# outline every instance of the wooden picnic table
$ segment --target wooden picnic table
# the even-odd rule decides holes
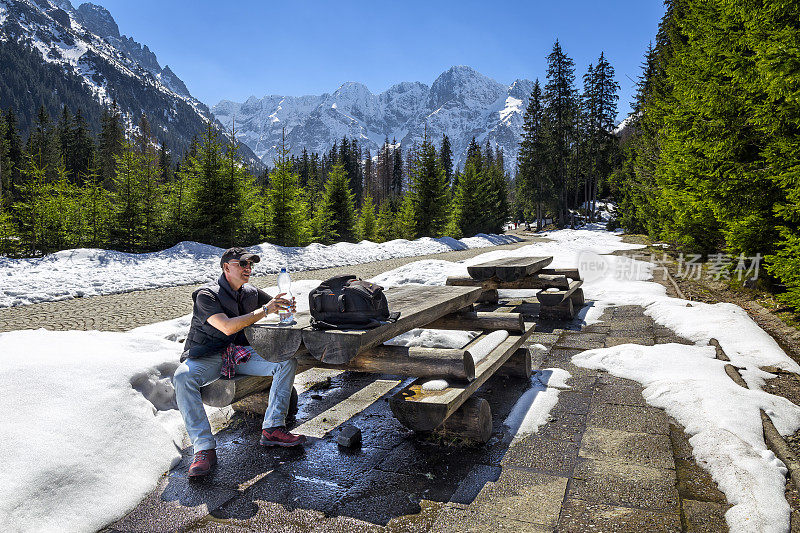
[[[245,329],[245,333],[250,343],[262,357],[273,362],[283,361],[295,356],[300,351],[305,351],[318,361],[329,364],[346,364],[361,352],[379,345],[407,331],[425,326],[449,314],[471,306],[480,296],[482,289],[478,287],[458,287],[408,285],[388,289],[385,293],[391,311],[400,313],[399,319],[369,330],[316,330],[310,325],[310,312],[296,313],[294,324],[287,326],[265,323],[257,323]]]

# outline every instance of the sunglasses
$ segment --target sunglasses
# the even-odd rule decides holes
[[[241,268],[245,268],[249,266],[252,269],[254,262],[245,260],[230,260],[232,261],[228,261],[228,263],[238,263]]]

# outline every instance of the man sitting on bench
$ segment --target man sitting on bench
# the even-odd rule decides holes
[[[267,293],[248,284],[253,264],[260,261],[260,257],[240,247],[225,250],[221,258],[222,275],[217,280],[193,292],[193,314],[180,365],[173,378],[178,406],[193,446],[194,460],[189,469],[188,476],[194,478],[208,474],[217,461],[215,449],[216,445],[202,401],[200,388],[222,377],[230,378],[237,374],[273,377],[267,408],[262,426],[261,445],[295,446],[304,443],[305,437],[287,432],[285,425],[297,364],[295,357],[279,363],[268,362],[256,353],[245,337],[243,330],[268,314],[293,307],[293,302],[282,298],[282,293],[272,299]]]

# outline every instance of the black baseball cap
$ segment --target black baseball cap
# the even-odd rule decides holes
[[[228,249],[222,254],[220,263],[221,267],[225,263],[232,260],[242,260],[249,261],[253,263],[257,263],[260,262],[260,257],[256,254],[248,252],[245,248],[239,247],[233,247]]]

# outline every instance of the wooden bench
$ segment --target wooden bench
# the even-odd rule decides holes
[[[486,442],[491,434],[491,412],[488,406],[474,400],[464,407],[464,412],[447,422],[467,401],[478,388],[507,362],[506,374],[530,377],[531,373],[530,352],[521,346],[535,329],[531,323],[522,334],[509,336],[475,364],[475,379],[467,383],[448,383],[448,387],[443,390],[423,390],[424,379],[419,379],[393,396],[390,400],[391,409],[397,419],[406,426],[416,431],[431,431],[440,427],[443,431],[467,436],[480,442]],[[467,413],[482,413],[484,416],[472,416]],[[480,336],[474,343],[480,341]]]
[[[479,286],[483,291],[479,301],[497,303],[499,289],[540,289],[536,296],[540,306],[539,317],[543,319],[564,320],[572,320],[577,310],[585,304],[583,290],[579,287],[583,284],[577,268],[543,268],[552,261],[552,257],[514,257],[480,264],[468,267],[469,277],[454,276],[447,278],[446,286]]]
[[[231,379],[219,379],[201,388],[201,397],[204,404],[214,407],[224,407],[231,405],[235,411],[251,412],[263,414],[268,404],[267,399],[269,389],[272,383],[272,376],[260,376],[238,375]],[[298,396],[296,390],[292,389],[289,408],[289,413],[293,414],[297,412]]]

